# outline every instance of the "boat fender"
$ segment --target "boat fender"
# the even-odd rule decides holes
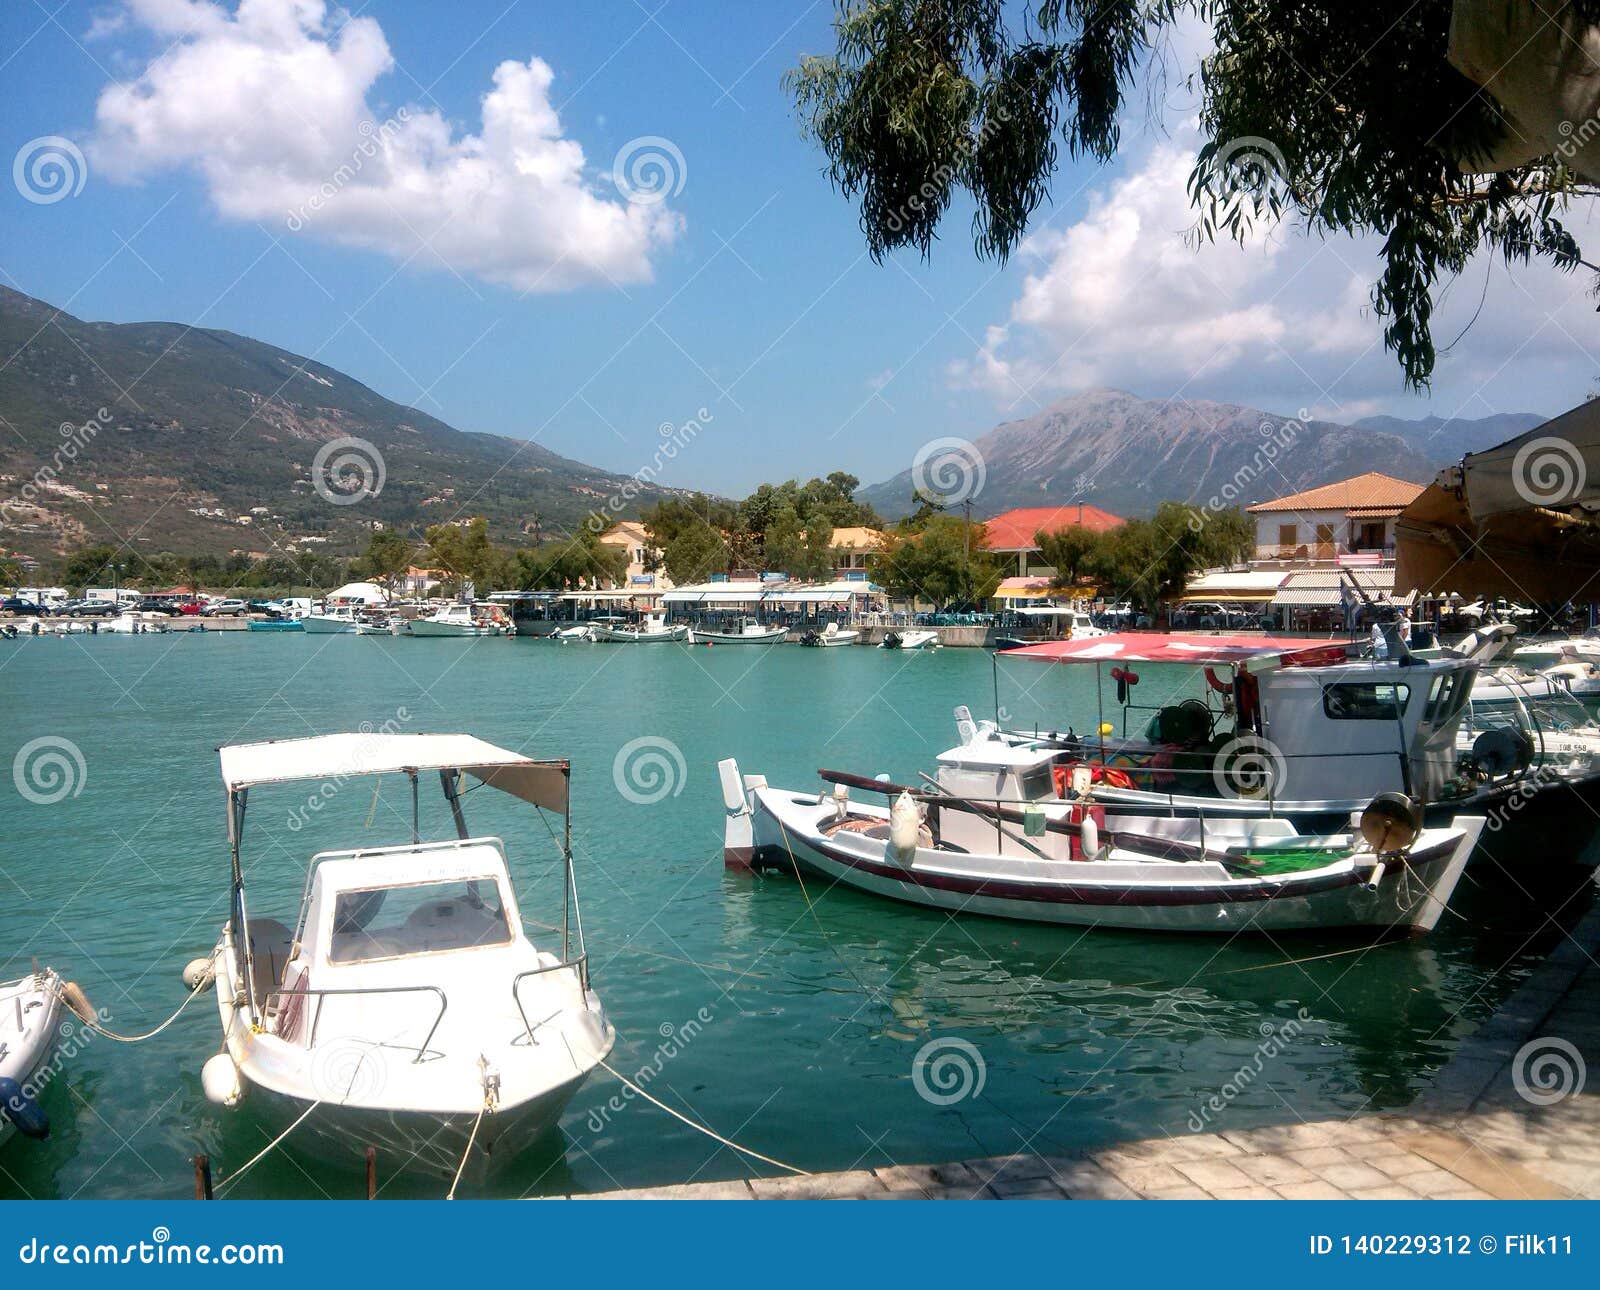
[[[62,984],[61,998],[68,1008],[82,1020],[92,1022],[98,1021],[98,1016],[81,987],[74,982],[69,981]]]
[[[717,766],[725,810],[730,813],[743,812],[747,806],[747,797],[736,760],[731,758],[720,761]]]
[[[1098,860],[1100,853],[1099,827],[1093,813],[1086,811],[1080,823],[1082,851],[1083,857],[1088,860]]]
[[[24,1136],[34,1140],[45,1140],[49,1135],[49,1119],[40,1105],[16,1080],[9,1077],[0,1077],[0,1113]]]
[[[194,959],[187,963],[182,971],[182,981],[191,992],[209,988],[214,982],[215,972],[213,959],[209,956]]]
[[[1129,695],[1130,687],[1135,686],[1140,682],[1137,674],[1129,670],[1119,667],[1113,667],[1109,673],[1116,684],[1117,699],[1119,704],[1126,705],[1129,701]]]
[[[841,783],[836,783],[833,788],[832,795],[836,818],[841,821],[846,820],[848,813],[849,791],[847,786]]]
[[[243,1096],[243,1088],[238,1069],[232,1057],[226,1053],[216,1053],[203,1064],[201,1075],[202,1089],[207,1099],[213,1103],[230,1108],[236,1106]]]
[[[909,793],[903,792],[893,802],[890,813],[889,850],[892,857],[902,864],[910,863],[914,856],[918,841],[921,821],[917,804]]]

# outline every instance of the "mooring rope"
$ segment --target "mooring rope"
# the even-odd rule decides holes
[[[448,1201],[453,1201],[475,1142],[483,1117],[489,1106],[489,1100],[487,1094],[483,1103],[480,1107],[468,1139],[466,1147],[453,1179],[450,1189],[445,1198]]]
[[[174,1013],[152,1030],[138,1035],[121,1035],[107,1029],[94,1019],[93,1009],[89,1008],[87,999],[79,988],[78,993],[83,1002],[84,1010],[80,1010],[67,995],[66,982],[62,990],[62,996],[68,1007],[84,1025],[95,1033],[116,1042],[135,1043],[152,1038],[160,1034],[177,1019],[192,1000],[212,982],[208,976],[195,985]]]
[[[214,1194],[219,1196],[283,1141],[316,1109],[322,1104],[322,1099],[311,1103],[302,1114],[271,1142],[242,1167],[232,1172],[216,1186]]]
[[[637,1094],[695,1130],[744,1155],[789,1171],[797,1176],[811,1176],[809,1171],[754,1151],[717,1133],[709,1127],[696,1122],[654,1096],[601,1059],[598,1064],[620,1082]]]

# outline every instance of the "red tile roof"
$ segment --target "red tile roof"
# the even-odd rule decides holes
[[[992,550],[1027,550],[1035,548],[1035,534],[1041,531],[1054,532],[1078,524],[1092,532],[1102,533],[1124,525],[1124,519],[1092,505],[1071,503],[1056,506],[1017,508],[983,521],[986,527],[985,548]]]
[[[1289,496],[1255,504],[1245,508],[1252,513],[1284,511],[1379,509],[1392,512],[1402,509],[1423,492],[1425,486],[1376,472],[1370,472]]]

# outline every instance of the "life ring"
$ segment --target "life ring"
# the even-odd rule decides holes
[[[1233,689],[1231,684],[1219,678],[1212,667],[1208,666],[1204,669],[1205,678],[1209,687],[1216,692],[1226,695],[1231,694]]]

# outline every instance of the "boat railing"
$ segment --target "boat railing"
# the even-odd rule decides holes
[[[588,989],[588,975],[587,954],[585,950],[574,957],[522,971],[513,978],[512,987],[513,997],[530,1043],[534,1043],[534,1026],[530,1023],[520,996],[520,987],[524,979],[566,969],[575,969],[582,989]]]
[[[275,997],[315,997],[320,1000],[326,997],[412,993],[431,993],[438,997],[439,1008],[427,1033],[417,1048],[413,1062],[421,1063],[447,1011],[448,1001],[444,989],[433,985],[399,985],[397,986],[325,988],[280,988],[269,992],[263,1001],[263,1008]],[[308,1047],[316,1048],[317,1034],[323,1010],[319,1002],[312,1024]]]

